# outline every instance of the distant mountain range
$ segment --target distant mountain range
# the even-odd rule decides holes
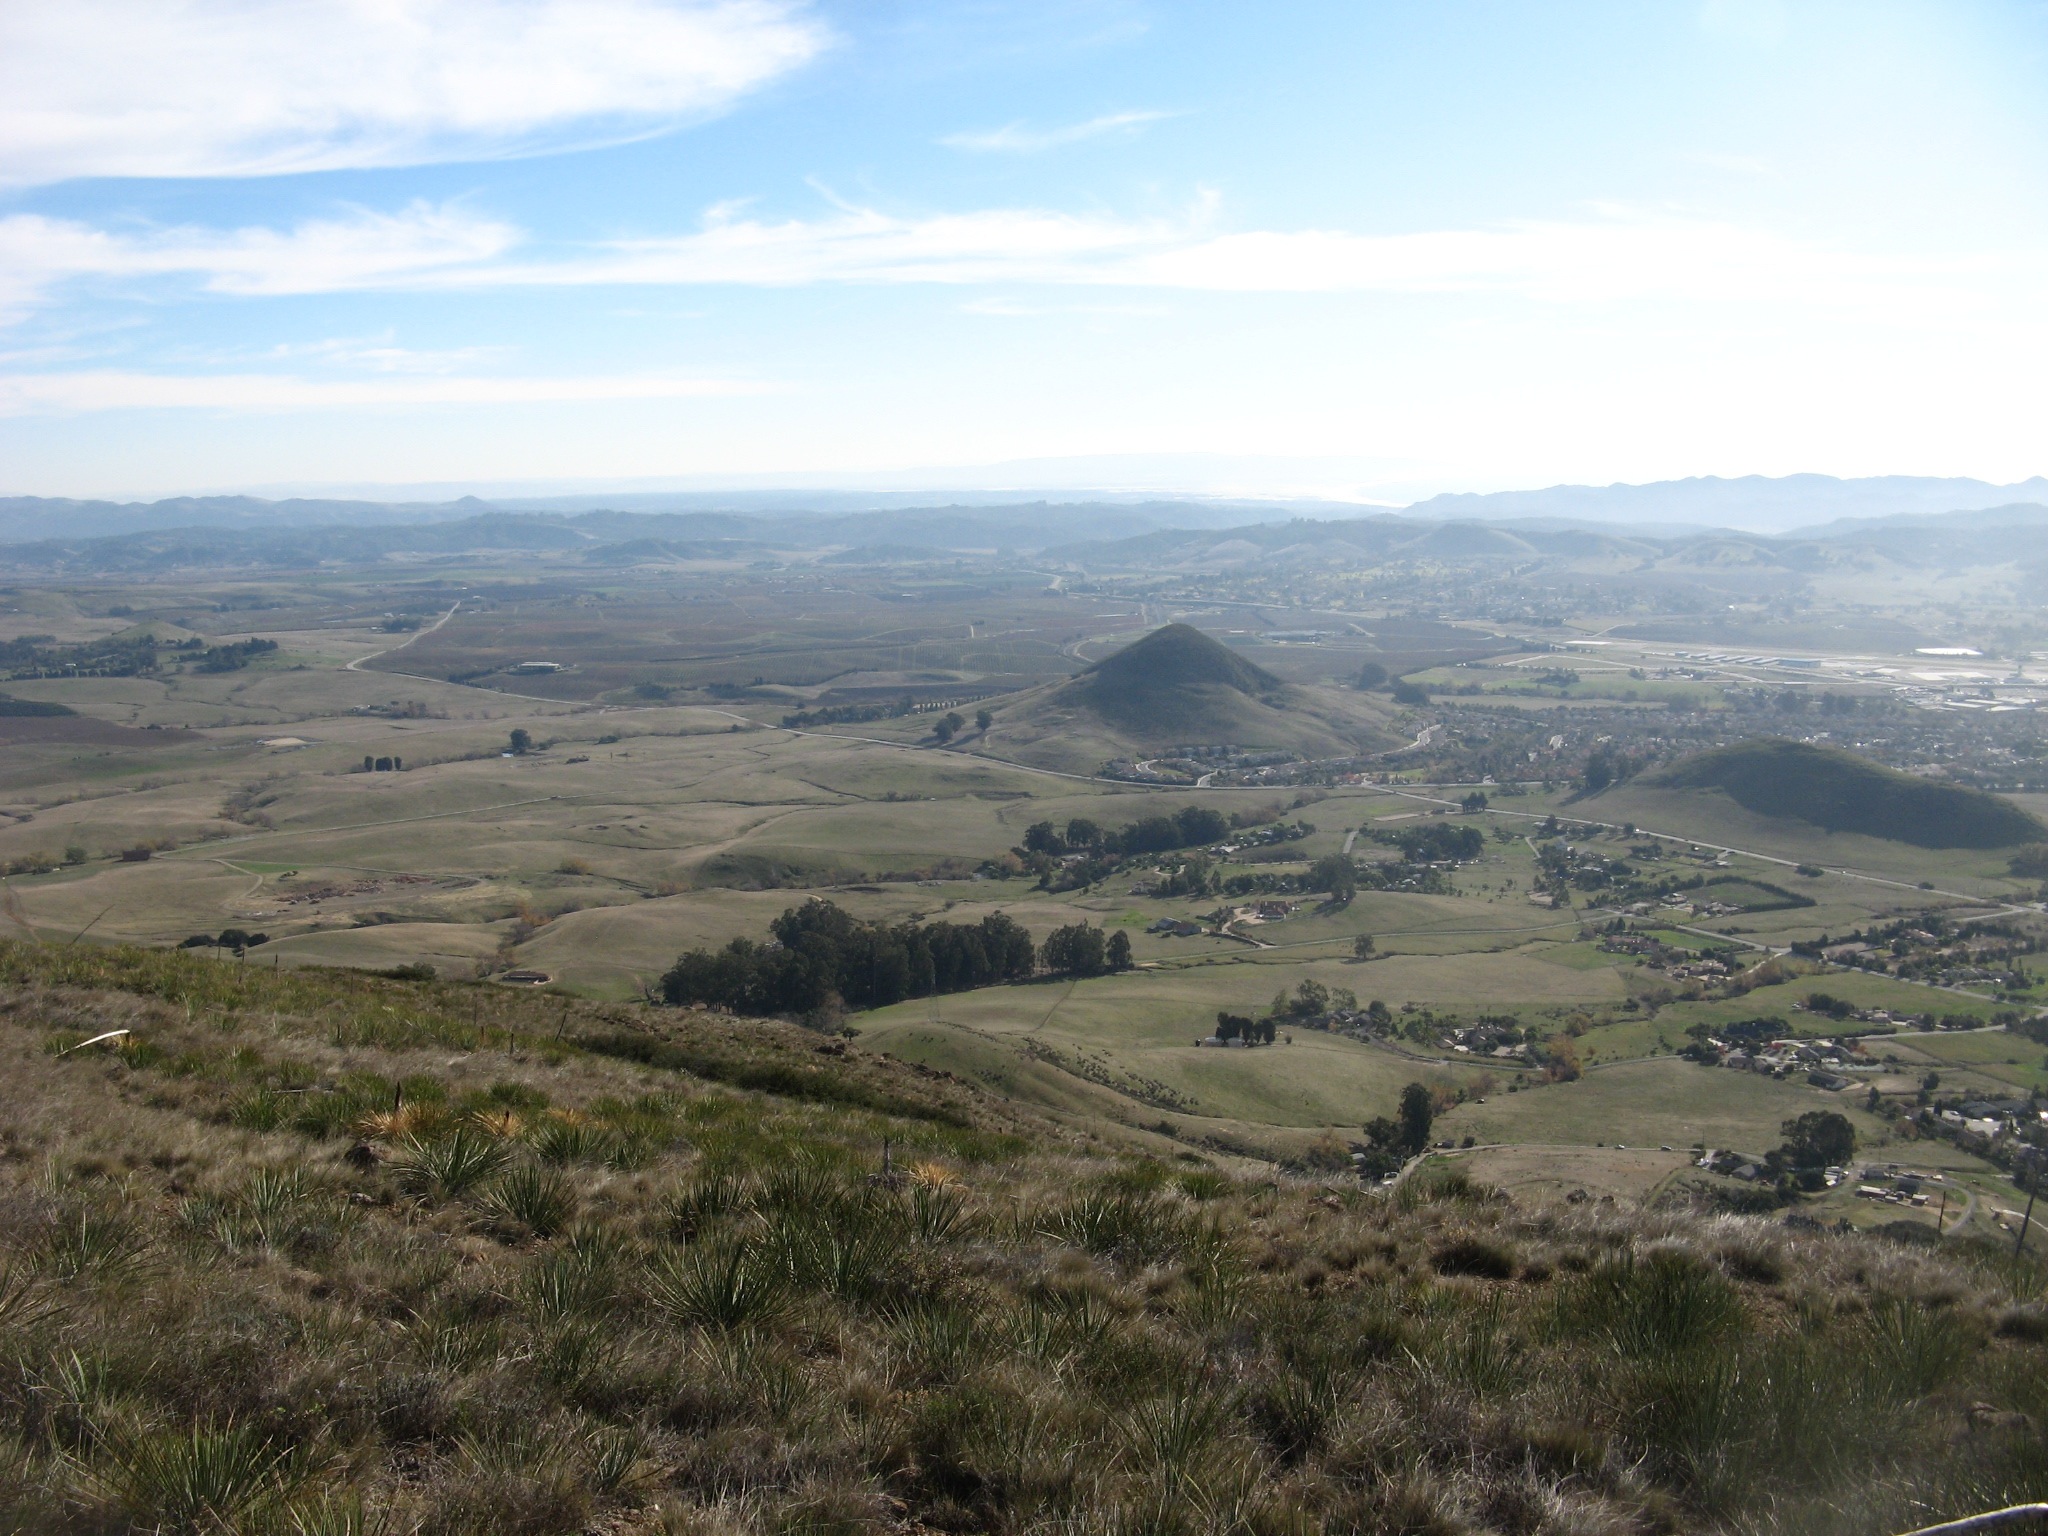
[[[630,508],[532,510],[467,497],[439,503],[210,497],[127,503],[31,498],[0,499],[0,563],[19,570],[82,573],[354,563],[393,556],[535,551],[615,566],[792,550],[833,551],[845,563],[889,564],[954,552],[1015,552],[1108,569],[1139,564],[1205,568],[1343,560],[1619,560],[1634,566],[1815,571],[1858,549],[1902,561],[2039,564],[2038,541],[2012,535],[2048,530],[2048,478],[2000,487],[1976,481],[1894,478],[1854,481],[1798,476],[1436,497],[1399,512],[1344,504],[1174,499],[925,505],[859,510],[813,510],[794,492],[790,504],[660,511]],[[1730,528],[1735,518],[1785,524],[1776,534]]]
[[[1121,537],[1162,528],[1204,529],[1300,515],[1301,508],[1266,503],[1171,501],[967,504],[855,510],[814,510],[797,497],[775,504],[678,509],[659,506],[682,497],[621,498],[657,506],[539,507],[489,502],[470,496],[443,503],[388,503],[220,496],[133,503],[20,497],[0,499],[0,546],[213,529],[272,534],[314,529],[418,527],[512,517],[581,530],[582,538],[745,539],[788,547],[893,544],[949,548],[1042,547],[1090,536]]]
[[[729,517],[723,536],[739,536],[735,523],[779,525],[774,538],[838,544],[905,542],[904,530],[956,540],[1004,526],[1019,531],[1014,508],[1032,508],[1029,543],[1036,548],[1094,534],[1113,538],[1161,528],[1209,529],[1310,517],[1324,521],[1383,516],[1394,511],[1427,520],[1593,527],[1663,537],[1719,530],[1799,536],[1835,534],[1844,523],[1933,516],[2048,503],[2048,477],[1999,486],[1974,479],[1894,476],[1843,480],[1819,474],[1784,477],[1696,478],[1639,485],[1561,486],[1529,491],[1443,494],[1400,508],[1314,498],[1254,499],[1087,490],[1049,493],[866,491],[805,488],[392,500],[202,496],[143,503],[30,497],[0,498],[0,544],[112,536],[199,527],[284,529],[431,524],[505,512],[580,518],[607,512],[653,517]]]
[[[1646,534],[1731,529],[1755,533],[1800,535],[1843,522],[1934,515],[2048,501],[2048,479],[2040,476],[2003,487],[1974,479],[1895,476],[1849,479],[1802,473],[1786,477],[1694,478],[1641,485],[1557,486],[1543,490],[1435,496],[1404,509],[1411,516],[1477,521],[1542,520],[1560,523],[1623,524]]]

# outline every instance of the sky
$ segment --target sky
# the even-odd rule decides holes
[[[1432,492],[1740,474],[1956,474],[2010,482],[2048,469],[2048,4],[1797,0],[1282,0],[211,0],[70,0],[0,6],[0,494],[153,496],[219,490],[1011,483],[1405,500]]]

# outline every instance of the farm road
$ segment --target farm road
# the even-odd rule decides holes
[[[433,633],[450,621],[460,606],[459,599],[450,609],[432,624],[413,633],[400,643],[355,659],[345,664],[344,671],[359,671],[364,663],[406,648],[423,636]]]

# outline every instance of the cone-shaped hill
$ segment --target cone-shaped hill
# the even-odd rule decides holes
[[[1050,765],[1091,769],[1110,757],[1157,752],[1177,745],[1220,744],[1330,756],[1396,745],[1378,701],[1354,692],[1286,684],[1193,626],[1176,622],[1155,630],[1063,683],[1021,695],[1013,706],[1000,711],[995,746]]]
[[[1992,849],[2048,840],[2048,828],[2022,807],[1991,793],[1902,773],[1844,751],[1786,739],[1758,738],[1697,754],[1656,775],[1651,782],[1671,789],[1718,790],[1754,814],[1802,821],[1830,832],[1850,832],[1929,848]]]
[[[1127,699],[1136,703],[1157,696],[1161,691],[1189,686],[1220,685],[1253,697],[1280,691],[1281,681],[1191,625],[1176,622],[1161,627],[1082,672],[1093,695],[1100,700]]]

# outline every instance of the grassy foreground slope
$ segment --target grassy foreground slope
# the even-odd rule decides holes
[[[1756,739],[1701,753],[1656,776],[1657,783],[1680,789],[1719,789],[1752,813],[1807,822],[1830,832],[1861,833],[1930,848],[1994,849],[2048,839],[2048,826],[2015,804],[1989,793],[1904,774],[1843,751],[1783,739]]]
[[[2040,1271],[1973,1248],[1936,1251],[1755,1221],[1595,1206],[1519,1209],[1456,1178],[1421,1173],[1389,1197],[1066,1132],[959,1083],[781,1026],[595,1005],[478,986],[244,968],[163,951],[0,946],[0,1249],[0,1524],[29,1531],[549,1533],[583,1531],[1671,1532],[1897,1530],[2048,1491],[2048,1330]]]

